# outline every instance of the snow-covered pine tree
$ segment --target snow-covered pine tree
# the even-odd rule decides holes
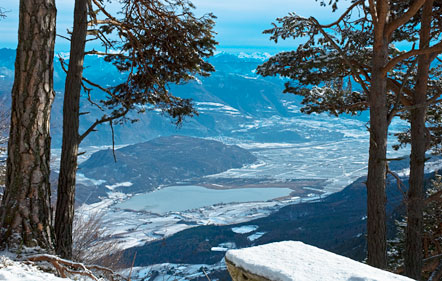
[[[287,82],[285,92],[303,96],[303,113],[328,112],[337,116],[342,113],[356,114],[365,109],[370,108],[370,145],[367,182],[368,198],[367,202],[368,256],[368,263],[380,267],[386,267],[385,202],[385,176],[387,172],[386,144],[388,127],[394,116],[405,110],[418,110],[409,106],[414,103],[422,103],[421,97],[418,101],[415,96],[419,88],[409,87],[409,81],[415,72],[417,62],[414,57],[429,54],[434,59],[442,50],[442,43],[436,43],[430,47],[429,41],[419,45],[419,49],[412,48],[408,51],[399,51],[392,43],[402,41],[417,42],[420,37],[415,22],[420,23],[420,11],[426,0],[394,2],[384,1],[354,1],[336,21],[330,24],[321,24],[313,17],[306,18],[293,13],[277,20],[279,24],[266,31],[276,43],[279,38],[305,39],[295,51],[279,53],[257,69],[260,75],[279,75],[296,82]],[[429,97],[424,103],[438,102],[439,93]],[[418,68],[425,70],[425,64],[419,63]],[[425,76],[422,80],[426,89],[427,85]],[[331,1],[335,10],[337,1]],[[422,77],[422,71],[417,74]]]

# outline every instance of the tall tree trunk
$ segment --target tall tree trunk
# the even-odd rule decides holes
[[[50,184],[49,178],[50,172],[50,115],[52,103],[54,98],[53,83],[53,68],[55,37],[56,13],[55,0],[21,0],[19,16],[19,34],[15,68],[15,75],[12,93],[11,124],[8,148],[6,187],[0,210],[0,244],[12,250],[18,250],[22,246],[33,247],[37,246],[49,252],[53,250],[53,235],[51,227]]]
[[[387,264],[386,247],[386,215],[385,211],[386,197],[385,191],[386,179],[386,155],[388,124],[387,119],[386,88],[386,79],[380,75],[382,67],[385,65],[388,44],[383,43],[379,46],[375,46],[376,51],[373,61],[373,70],[372,81],[369,100],[370,106],[370,141],[367,184],[367,240],[368,264],[380,268],[385,268]]]
[[[377,21],[374,27],[374,36],[372,68],[371,86],[369,96],[370,118],[370,143],[367,182],[367,242],[368,264],[380,268],[386,268],[387,263],[386,246],[386,213],[385,209],[386,199],[385,189],[386,181],[386,156],[388,125],[388,112],[386,96],[387,92],[386,83],[386,78],[382,74],[385,65],[388,57],[388,50],[389,40],[385,38],[384,29],[388,19],[389,9],[389,5],[388,1],[376,1]]]
[[[58,193],[55,222],[56,242],[56,253],[64,258],[72,258],[72,227],[74,215],[75,191],[79,137],[79,116],[81,87],[85,45],[87,33],[87,21],[88,11],[87,0],[75,0],[74,25],[71,41],[70,57],[65,86],[65,90],[63,112],[63,131],[62,150],[60,166],[60,171],[58,183]]]
[[[424,192],[423,188],[424,182],[424,170],[426,146],[428,136],[426,132],[425,124],[425,120],[427,108],[425,104],[427,97],[427,85],[429,76],[430,60],[430,54],[425,54],[418,57],[417,81],[413,95],[413,105],[421,105],[411,110],[411,116],[410,120],[411,126],[411,144],[410,167],[409,186],[407,202],[407,210],[408,218],[406,232],[405,269],[405,274],[410,277],[418,280],[421,278],[422,266],[422,256],[423,208]],[[420,50],[429,46],[432,16],[433,0],[429,0],[424,3],[421,21],[420,40]]]

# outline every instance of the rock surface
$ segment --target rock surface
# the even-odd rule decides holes
[[[252,273],[246,270],[236,266],[228,260],[226,258],[226,264],[230,275],[234,281],[272,281],[266,278]]]

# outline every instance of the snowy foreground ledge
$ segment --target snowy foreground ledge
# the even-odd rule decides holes
[[[411,281],[412,279],[375,268],[350,259],[300,242],[290,241],[280,242],[236,250],[229,250],[226,254],[226,263],[229,271],[234,281],[241,281],[245,280],[252,281],[314,281],[312,280],[331,281],[343,280],[350,281]]]

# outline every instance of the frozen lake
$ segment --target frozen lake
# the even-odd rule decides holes
[[[160,214],[169,212],[182,211],[223,203],[238,203],[258,201],[265,201],[289,195],[293,190],[286,188],[247,188],[220,190],[210,189],[199,186],[192,186],[172,186],[148,193],[136,195],[127,201],[117,204],[116,207],[123,209],[140,210],[144,210]]]

